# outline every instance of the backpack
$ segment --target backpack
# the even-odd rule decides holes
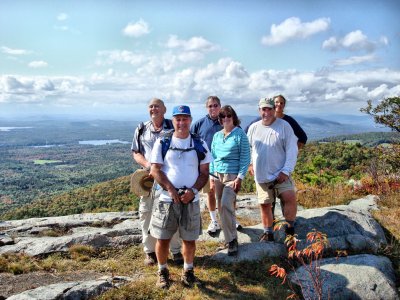
[[[198,161],[198,163],[206,157],[207,150],[203,147],[203,142],[200,137],[196,134],[190,132],[191,140],[191,147],[186,149],[184,149],[170,148],[172,137],[174,130],[171,130],[166,132],[162,135],[161,142],[162,150],[161,148],[162,155],[162,159],[164,159],[166,154],[169,149],[174,150],[179,150],[185,152],[195,150],[197,155]],[[193,147],[192,144],[192,140],[193,142]]]
[[[144,122],[140,122],[137,127],[138,129],[138,135],[137,139],[138,147],[138,152],[141,153],[142,153],[141,148],[140,137],[143,133],[145,125],[145,123]],[[173,129],[173,125],[172,120],[168,119],[164,119],[163,130],[169,130]]]

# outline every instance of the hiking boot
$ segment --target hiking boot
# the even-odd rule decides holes
[[[242,225],[241,224],[237,222],[236,225],[236,230],[239,231],[243,229]]]
[[[152,253],[146,253],[146,258],[144,260],[144,264],[147,266],[152,266],[156,264],[157,264],[157,258],[155,252],[150,252]]]
[[[183,270],[182,272],[181,281],[184,286],[188,287],[192,287],[195,285],[199,286],[203,284],[202,283],[194,274],[194,270],[193,269],[189,269],[187,270]]]
[[[286,227],[285,230],[286,235],[290,235],[294,236],[295,232],[294,227]]]
[[[213,235],[217,233],[217,232],[221,230],[220,225],[215,221],[211,221],[208,227],[207,232],[208,234]]]
[[[229,241],[228,248],[228,256],[236,256],[238,252],[238,242],[236,238],[235,239],[230,242]]]
[[[181,252],[177,252],[179,253],[172,253],[172,258],[173,262],[177,265],[182,265],[184,262],[184,260]]]
[[[169,271],[166,267],[165,269],[160,270],[157,272],[158,276],[158,279],[156,285],[158,288],[167,289],[168,289],[170,285]]]
[[[274,242],[274,237],[273,233],[270,233],[264,232],[260,237],[259,241],[262,242]]]

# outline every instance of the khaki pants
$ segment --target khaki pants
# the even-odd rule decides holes
[[[236,178],[238,174],[222,174],[218,173],[219,180],[215,180],[215,185],[216,195],[218,203],[219,212],[222,228],[224,235],[226,244],[237,238],[235,205],[236,197],[237,196],[233,189],[233,182]]]

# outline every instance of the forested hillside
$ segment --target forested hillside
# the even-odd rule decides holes
[[[322,198],[331,199],[338,202],[350,200],[375,191],[370,189],[379,188],[382,193],[384,188],[391,190],[398,189],[400,162],[399,156],[400,146],[394,144],[389,147],[365,147],[358,143],[354,144],[340,142],[324,143],[313,142],[306,145],[299,155],[294,177],[300,193],[299,198],[300,203],[307,206],[319,206],[333,203],[322,202]],[[129,192],[129,176],[124,176],[103,183],[73,190],[51,197],[43,197],[37,196],[34,202],[17,209],[10,210],[0,218],[15,219],[44,216],[53,216],[87,212],[137,210],[138,198]],[[125,160],[130,158],[128,154],[123,152],[124,147],[117,146],[110,148],[103,148],[104,153],[98,157],[106,158],[109,151],[110,159],[108,167],[101,170],[131,164]],[[243,184],[242,192],[254,192],[254,180],[247,175]],[[358,180],[364,184],[363,188],[356,188],[350,183],[349,179]],[[114,168],[115,174],[117,174],[117,168]],[[88,172],[92,167],[87,167]],[[129,167],[126,171],[130,173]]]

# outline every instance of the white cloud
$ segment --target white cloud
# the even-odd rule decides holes
[[[361,64],[366,62],[370,62],[375,60],[375,55],[371,55],[358,56],[354,56],[344,59],[340,59],[333,61],[334,65],[341,66],[353,65],[357,64]]]
[[[57,20],[60,21],[64,21],[68,19],[69,18],[68,14],[64,13],[60,13],[57,17]]]
[[[13,55],[26,55],[32,53],[31,51],[23,49],[14,49],[4,46],[3,46],[0,48],[2,53]]]
[[[389,39],[385,36],[381,36],[379,40],[382,45],[387,46],[389,43]]]
[[[367,36],[360,30],[356,30],[348,33],[342,38],[335,37],[331,37],[323,42],[322,47],[324,49],[332,51],[336,51],[342,49],[353,51],[358,51],[362,50],[365,51],[370,52],[374,51],[377,46],[375,42],[369,40]],[[388,39],[384,36],[380,40],[381,45],[387,45]]]
[[[44,68],[48,66],[48,63],[44,61],[33,61],[28,64],[28,66],[31,68]]]
[[[171,35],[168,40],[166,44],[167,49],[168,48],[178,48],[184,51],[197,51],[208,52],[213,51],[218,49],[218,47],[207,40],[200,36],[196,36],[191,38],[187,40],[177,39],[179,38],[175,35]]]
[[[292,17],[287,19],[280,24],[273,24],[270,30],[270,34],[261,38],[261,43],[267,46],[272,46],[284,43],[290,40],[297,39],[304,39],[315,34],[325,31],[329,28],[330,22],[330,18],[320,18],[315,20],[311,22],[302,22],[298,17]]]
[[[231,104],[235,109],[240,107],[240,115],[255,111],[257,100],[262,96],[270,96],[280,93],[288,98],[288,112],[297,114],[306,107],[307,112],[324,112],[343,111],[343,102],[347,102],[346,113],[358,113],[358,108],[364,105],[368,99],[376,100],[400,94],[400,71],[384,69],[357,71],[338,71],[326,70],[322,72],[302,72],[295,70],[274,70],[266,69],[251,73],[241,63],[230,58],[223,58],[206,66],[177,69],[165,65],[167,57],[158,60],[153,56],[141,67],[142,71],[121,72],[108,68],[102,73],[96,73],[89,77],[55,76],[22,76],[0,75],[0,102],[8,104],[15,103],[33,103],[59,107],[70,106],[79,109],[82,105],[91,106],[96,103],[97,107],[123,111],[131,110],[140,113],[140,107],[154,95],[166,100],[167,105],[184,102],[196,108],[204,109],[204,99],[211,94],[217,94],[224,103]]]
[[[129,23],[123,30],[123,34],[130,37],[134,37],[136,38],[147,34],[150,32],[149,25],[142,19],[135,23]]]

